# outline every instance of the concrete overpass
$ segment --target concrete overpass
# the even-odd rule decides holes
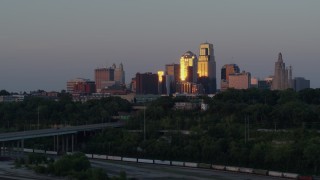
[[[71,150],[73,153],[74,145],[74,135],[78,133],[78,132],[82,132],[100,130],[110,127],[116,128],[117,127],[121,127],[125,124],[121,122],[114,122],[112,123],[91,124],[87,125],[73,126],[58,128],[45,129],[25,131],[16,132],[0,133],[1,153],[2,155],[4,150],[9,149],[14,147],[13,143],[16,143],[17,147],[23,150],[24,146],[24,140],[27,139],[37,138],[44,137],[53,137],[54,145],[54,151],[58,151],[62,150],[63,152],[67,152],[69,148],[69,142],[71,145]]]

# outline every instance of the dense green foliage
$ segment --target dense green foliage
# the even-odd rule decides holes
[[[235,90],[231,89],[212,98],[204,97],[197,99],[182,97],[175,98],[171,97],[162,97],[157,100],[147,104],[147,111],[140,110],[128,121],[125,129],[108,129],[88,139],[87,143],[80,149],[90,153],[106,154],[159,159],[203,162],[218,164],[232,165],[311,174],[320,174],[320,137],[318,131],[320,127],[320,89],[308,89],[298,92],[292,90],[274,91],[253,89],[245,90]],[[31,129],[36,128],[37,118],[37,110],[39,106],[41,127],[46,127],[56,124],[78,124],[108,122],[113,115],[117,115],[117,111],[131,111],[131,103],[119,98],[113,97],[81,103],[72,102],[66,94],[57,102],[36,98],[31,98],[19,103],[0,103],[0,127],[13,130]],[[209,105],[208,111],[202,111],[198,108],[194,110],[174,110],[174,103],[179,102],[199,102],[200,100]],[[146,118],[146,141],[143,134],[144,114]]]
[[[126,173],[121,171],[118,177],[117,176],[109,178],[104,170],[100,168],[92,168],[88,159],[83,153],[76,153],[71,155],[67,155],[63,156],[56,161],[52,159],[48,161],[46,157],[43,155],[31,153],[28,156],[27,160],[24,160],[24,158],[20,158],[15,160],[15,164],[16,168],[20,168],[22,164],[33,169],[36,173],[45,174],[50,174],[56,176],[67,176],[71,179],[82,180],[126,180]]]
[[[127,123],[127,129],[108,129],[89,140],[86,147],[86,152],[148,158],[204,162],[218,164],[232,165],[283,171],[296,172],[304,174],[320,174],[320,137],[318,132],[320,120],[320,89],[307,89],[297,93],[291,90],[281,91],[274,91],[251,89],[249,90],[231,90],[218,94],[213,98],[203,97],[203,101],[209,105],[208,111],[193,110],[189,111],[173,110],[175,101],[194,101],[196,100],[183,98],[178,100],[170,97],[163,97],[149,104],[146,113],[146,142],[143,137],[143,124],[144,112],[141,111]],[[250,122],[245,127],[245,119]]]
[[[38,124],[38,109],[39,111],[39,118],[40,128],[47,128],[56,125],[75,125],[108,122],[110,121],[112,116],[117,115],[118,111],[131,111],[131,105],[129,102],[118,97],[110,97],[99,100],[91,100],[85,103],[77,102],[72,102],[68,95],[62,95],[59,102],[41,98],[27,97],[24,102],[10,103],[0,103],[0,128],[3,131],[17,131],[36,129]]]

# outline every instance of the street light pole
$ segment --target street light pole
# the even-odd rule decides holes
[[[146,141],[146,124],[145,115],[146,107],[144,104],[144,141]]]
[[[39,105],[38,107],[38,131],[39,129]]]

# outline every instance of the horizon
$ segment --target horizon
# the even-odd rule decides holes
[[[2,24],[0,34],[0,59],[1,63],[0,74],[0,88],[12,92],[31,91],[40,89],[48,91],[59,91],[66,88],[66,82],[71,79],[78,78],[86,78],[94,81],[94,68],[109,66],[123,62],[127,84],[137,72],[155,72],[165,69],[165,64],[179,64],[180,56],[189,50],[199,56],[199,47],[202,42],[213,43],[217,68],[217,87],[220,88],[220,71],[223,64],[235,63],[243,70],[251,73],[252,77],[263,79],[268,76],[274,74],[274,64],[277,60],[278,52],[282,53],[285,65],[293,67],[293,77],[303,77],[311,81],[311,88],[320,88],[320,81],[317,77],[320,53],[318,49],[320,45],[320,24],[318,18],[320,14],[319,9],[320,1],[309,1],[303,2],[296,0],[257,2],[253,0],[235,1],[201,1],[197,2],[180,0],[172,2],[168,1],[161,1],[151,2],[144,0],[119,2],[115,1],[106,2],[102,1],[50,1],[42,2],[31,0],[27,2],[21,1],[2,1],[0,8],[0,24]]]

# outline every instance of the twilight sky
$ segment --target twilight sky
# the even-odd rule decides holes
[[[50,0],[1,0],[0,7],[0,89],[19,92],[41,89],[59,91],[66,88],[66,81],[78,77],[88,78],[94,80],[94,71],[95,67],[109,66],[123,62],[126,73],[126,81],[129,82],[136,72],[155,72],[159,70],[164,70],[164,65],[170,63],[179,63],[179,59],[182,54],[189,50],[199,55],[199,43],[207,41],[214,44],[217,65],[217,76],[220,80],[220,69],[223,65],[229,63],[237,63],[241,70],[249,71],[254,76],[262,79],[274,73],[274,63],[277,59],[278,52],[282,52],[285,65],[293,65],[293,77],[302,76],[311,80],[311,87],[320,88],[319,68],[320,64],[320,0],[314,0],[183,0]]]

